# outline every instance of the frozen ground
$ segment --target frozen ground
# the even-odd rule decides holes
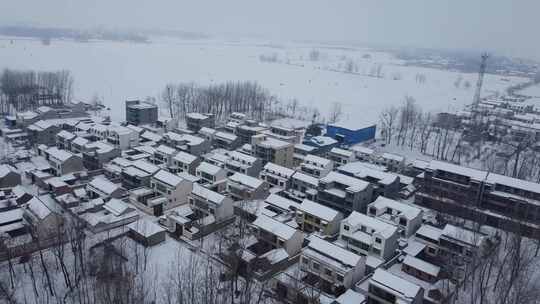
[[[536,84],[538,85],[531,86],[518,92],[520,94],[533,97],[540,98],[540,84]]]
[[[238,81],[255,80],[285,101],[296,97],[302,104],[316,106],[325,118],[332,102],[341,102],[345,113],[344,120],[359,125],[377,120],[377,116],[385,106],[401,103],[405,95],[413,96],[420,105],[429,110],[457,110],[472,100],[476,75],[407,66],[390,55],[359,48],[335,47],[317,47],[320,53],[318,61],[310,61],[310,53],[315,47],[303,44],[278,45],[255,41],[240,41],[230,42],[214,40],[199,40],[195,41],[165,40],[155,41],[151,44],[138,44],[107,42],[80,43],[69,41],[53,41],[50,46],[44,46],[38,40],[16,39],[0,38],[0,68],[49,70],[66,69],[71,70],[75,78],[75,99],[88,100],[95,94],[100,95],[111,109],[111,116],[116,119],[124,119],[123,102],[126,98],[152,96],[157,96],[168,82],[194,82],[202,84],[218,83],[230,80]],[[486,75],[484,86],[484,95],[503,90],[510,85],[523,80],[518,78],[502,80],[500,76]],[[460,75],[471,84],[471,88],[455,88],[454,83]],[[369,77],[371,71],[377,64],[382,64],[381,70],[384,78]],[[354,73],[342,72],[351,60],[357,66]],[[271,56],[275,54],[277,62],[264,62],[259,59],[261,55]],[[416,83],[417,74],[424,74],[427,80],[422,84]],[[401,80],[392,80],[397,74]]]

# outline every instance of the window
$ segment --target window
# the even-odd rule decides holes
[[[338,282],[343,283],[344,278],[343,275],[339,274],[338,273],[336,277]]]
[[[331,277],[332,275],[332,270],[328,268],[325,268],[324,272],[326,276],[327,276]]]
[[[318,263],[314,262],[313,261],[312,268],[316,270],[320,270],[320,265]]]
[[[303,264],[308,265],[309,263],[309,259],[308,259],[304,257],[302,257],[302,262]]]
[[[343,228],[345,231],[349,231],[350,229],[351,228],[347,225],[344,225]]]
[[[376,236],[375,241],[376,243],[381,244],[382,243],[382,239],[377,237]]]

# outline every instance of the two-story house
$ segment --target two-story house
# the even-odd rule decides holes
[[[381,196],[379,196],[374,202],[368,205],[368,210],[367,215],[381,220],[393,225],[397,226],[400,236],[408,238],[414,234],[419,229],[422,224],[423,211],[421,209],[411,205],[400,202]]]
[[[267,183],[271,187],[278,187],[282,189],[286,189],[290,187],[291,183],[291,179],[295,171],[291,169],[268,162],[263,168],[259,175],[259,178]]]
[[[358,211],[365,212],[367,206],[372,200],[372,186],[368,182],[352,177],[336,172],[331,172],[319,181],[317,196],[317,201],[320,203],[335,209],[345,214],[349,214],[353,211]]]
[[[191,192],[193,188],[192,182],[179,176],[164,170],[160,170],[152,177],[151,182],[151,187],[154,191],[158,193],[166,199],[163,203],[163,210],[167,210],[173,207],[184,204],[188,203],[188,196]]]
[[[308,238],[309,242],[308,246],[302,250],[300,262],[300,268],[306,275],[305,279],[314,282],[321,282],[320,287],[324,292],[338,296],[350,288],[363,277],[365,270],[365,258],[355,254],[320,238],[317,236],[313,235]]]
[[[333,162],[330,160],[325,158],[310,154],[305,156],[304,161],[301,163],[300,168],[301,171],[309,175],[313,176],[317,178],[321,178],[325,176],[333,170]]]
[[[308,233],[315,232],[323,236],[331,236],[335,235],[339,232],[340,222],[343,218],[343,215],[339,212],[333,209],[306,199],[296,208],[296,220],[301,230]]]
[[[264,181],[258,179],[244,174],[236,173],[228,178],[227,185],[227,191],[233,200],[237,201],[240,200],[246,200],[261,199],[267,196],[267,193]]]
[[[345,245],[348,250],[365,255],[372,255],[382,260],[387,260],[394,256],[398,245],[399,234],[397,228],[393,225],[384,222],[375,218],[353,211],[350,215],[341,222],[340,233],[340,241]]]

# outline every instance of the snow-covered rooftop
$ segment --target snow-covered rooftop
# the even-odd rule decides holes
[[[37,217],[40,219],[44,219],[45,218],[53,212],[39,199],[35,197],[33,197],[27,204],[27,208]]]
[[[112,194],[115,191],[120,187],[107,179],[103,177],[99,177],[94,178],[89,184],[89,185],[98,190],[108,195]]]
[[[237,138],[238,137],[234,134],[227,132],[223,132],[219,131],[214,134],[214,136],[217,138],[221,138],[230,141],[235,141]]]
[[[253,189],[256,189],[263,185],[263,181],[262,181],[257,178],[253,177],[240,173],[236,172],[238,173],[236,173],[229,177],[229,180],[235,182]]]
[[[192,119],[203,120],[208,118],[209,117],[205,115],[200,113],[193,112],[191,113],[187,113],[186,116],[187,117]]]
[[[339,212],[333,209],[315,202],[306,199],[298,206],[298,210],[308,213],[329,222],[337,218],[339,214]]]
[[[384,237],[387,238],[398,232],[397,231],[397,227],[393,225],[387,223],[376,218],[370,217],[364,214],[360,213],[354,210],[348,217],[343,220],[344,223],[348,223],[352,228],[360,229],[360,226],[364,226],[375,231],[373,233],[379,234]]]
[[[282,239],[287,240],[291,239],[297,230],[289,226],[264,215],[260,215],[252,224],[253,226],[271,233]]]
[[[170,147],[165,145],[161,145],[157,147],[155,151],[162,154],[169,155],[174,155],[176,151],[176,149]]]
[[[354,152],[350,150],[343,149],[335,147],[330,150],[330,153],[332,153],[343,157],[350,158],[353,156],[354,156]]]
[[[192,193],[197,196],[201,197],[207,200],[208,201],[218,205],[222,203],[226,198],[227,197],[217,192],[211,190],[199,185],[200,184],[194,184],[193,186]]]
[[[0,165],[0,178],[4,178],[6,176],[10,173],[13,172],[18,174],[17,170],[12,166],[7,164],[2,164],[4,165]]]
[[[170,185],[174,187],[178,186],[183,180],[180,176],[171,173],[165,170],[159,170],[153,177],[153,179],[165,184]]]
[[[287,210],[298,209],[298,208],[300,204],[296,202],[281,196],[277,194],[273,193],[268,196],[265,200],[267,203],[275,206],[282,209]]]
[[[222,170],[223,170],[221,167],[211,164],[207,162],[201,162],[197,168],[196,167],[196,171],[206,173],[210,175],[215,175]]]
[[[376,270],[371,279],[371,283],[374,283],[379,286],[392,292],[393,293],[397,293],[404,297],[411,299],[416,297],[416,296],[420,290],[420,286],[418,286],[387,271],[380,268]]]
[[[331,164],[333,162],[330,160],[316,155],[310,154],[309,154],[305,156],[304,161],[306,163],[315,165],[318,167],[325,167]]]
[[[351,252],[343,248],[322,239],[315,235],[312,235],[308,238],[309,242],[307,248],[314,250],[318,253],[335,260],[350,267],[354,267],[358,264],[362,257]]]
[[[409,255],[407,255],[403,261],[403,264],[419,270],[423,272],[427,273],[437,278],[440,272],[440,267],[437,266],[425,261]]]
[[[304,182],[314,186],[318,186],[319,180],[319,179],[301,172],[298,171],[293,174],[293,179],[297,179]]]
[[[383,196],[379,196],[375,201],[368,205],[370,207],[374,207],[381,211],[383,214],[387,209],[391,209],[397,211],[401,215],[405,217],[410,220],[417,217],[421,214],[422,210],[419,208],[400,202],[387,198]],[[396,213],[391,213],[394,214]]]
[[[134,162],[133,161],[133,166],[137,168],[150,174],[153,174],[159,170],[161,169],[159,167],[154,165],[147,161],[143,160],[138,160]]]
[[[127,227],[131,230],[147,238],[162,232],[166,231],[166,230],[156,223],[153,222],[146,218],[139,218],[138,220],[128,225]]]
[[[73,156],[75,155],[70,152],[65,150],[59,149],[55,147],[51,147],[46,150],[46,154],[47,153],[52,157],[59,160],[60,161],[66,161]]]
[[[288,147],[292,145],[291,143],[273,138],[271,137],[267,137],[266,139],[258,144],[260,146],[275,149],[280,149]]]
[[[197,156],[192,155],[183,151],[180,151],[174,158],[174,160],[181,162],[185,164],[190,164],[197,160]]]
[[[462,166],[436,160],[432,160],[428,165],[427,169],[444,171],[459,175],[464,176],[470,177],[471,179],[479,181],[483,181],[487,176],[487,172],[475,169]]]
[[[323,183],[332,183],[334,182],[348,186],[347,190],[350,191],[356,192],[365,190],[369,185],[369,182],[368,182],[352,177],[333,171],[326,176],[319,180]]]
[[[398,178],[396,174],[381,171],[365,165],[365,163],[361,162],[352,162],[342,166],[338,168],[338,171],[349,174],[353,175],[361,179],[368,178],[373,178],[378,180],[378,183],[385,185],[389,185],[395,182]]]
[[[418,235],[426,237],[435,241],[438,241],[443,233],[441,229],[434,227],[430,225],[424,224],[417,230],[416,235]]]
[[[270,172],[271,173],[278,174],[285,177],[289,178],[293,175],[295,171],[292,169],[285,167],[269,162],[264,166],[264,171]]]

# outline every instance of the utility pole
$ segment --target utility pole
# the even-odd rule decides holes
[[[481,91],[483,83],[484,76],[486,68],[486,64],[488,57],[489,59],[489,54],[485,53],[484,52],[481,56],[481,62],[479,70],[475,93],[472,106],[472,109],[474,121],[476,121],[477,116],[478,112],[478,106],[480,102],[481,96]]]

